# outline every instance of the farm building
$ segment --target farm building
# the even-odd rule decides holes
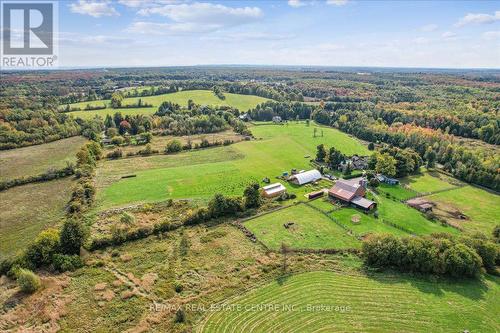
[[[415,199],[411,199],[406,202],[409,206],[418,210],[422,212],[425,212],[432,211],[433,206],[432,202],[422,198],[413,198]]]
[[[279,196],[285,192],[286,192],[286,190],[285,186],[278,182],[279,183],[274,183],[263,187],[263,195],[268,198],[276,197]]]
[[[339,179],[335,184],[328,192],[330,196],[346,203],[349,203],[354,205],[365,210],[371,210],[376,207],[376,203],[363,197],[366,193],[366,180],[363,178],[355,178],[357,179],[347,180]]]
[[[377,178],[381,183],[385,183],[391,185],[395,185],[399,184],[399,180],[385,176],[386,175],[379,174],[378,176],[377,174]]]
[[[322,177],[321,173],[318,170],[314,169],[312,170],[306,171],[295,174],[291,176],[288,180],[293,183],[299,185],[301,185],[316,181],[321,179]]]
[[[279,116],[273,116],[272,121],[275,123],[280,123],[282,122],[282,118]]]

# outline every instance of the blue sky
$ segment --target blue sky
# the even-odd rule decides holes
[[[217,64],[321,65],[330,66],[374,66],[397,67],[500,68],[500,1],[374,1],[346,0],[234,1],[136,0],[103,1],[89,0],[76,0],[59,2],[59,65],[64,66],[159,66]]]

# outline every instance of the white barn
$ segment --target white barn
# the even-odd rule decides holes
[[[317,170],[315,169],[303,172],[294,175],[289,178],[289,181],[296,184],[301,185],[312,182],[316,181],[322,178],[322,177],[321,173]]]

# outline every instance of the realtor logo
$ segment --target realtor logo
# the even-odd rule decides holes
[[[2,10],[2,50],[1,54],[2,58],[2,67],[54,67],[54,62],[57,60],[55,39],[56,25],[57,3],[49,1],[25,2],[27,1],[2,1],[1,12]]]

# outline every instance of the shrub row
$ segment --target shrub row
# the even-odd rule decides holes
[[[200,142],[193,145],[189,142],[183,145],[177,140],[171,140],[167,145],[163,153],[166,154],[172,154],[177,153],[182,151],[186,151],[194,149],[202,149],[212,147],[223,146],[227,146],[232,144],[235,142],[232,140],[216,141],[212,143],[205,139]],[[137,156],[147,156],[162,153],[158,150],[152,149],[151,145],[147,144],[144,149],[139,150],[135,152],[133,151],[126,153],[126,157]],[[123,157],[123,152],[119,147],[111,152],[107,153],[106,156],[107,159],[118,159]]]
[[[393,268],[401,271],[422,273],[427,274],[446,275],[454,277],[474,277],[479,275],[484,267],[490,273],[495,273],[495,263],[498,259],[500,251],[499,246],[485,238],[475,238],[467,237],[455,238],[448,234],[437,234],[421,237],[409,237],[399,238],[389,234],[372,234],[363,241],[362,256],[366,265],[379,268]]]
[[[78,178],[77,184],[74,189],[67,207],[67,214],[70,216],[78,215],[88,208],[94,201],[96,191],[93,178],[95,171],[96,161],[100,159],[102,155],[102,150],[100,145],[95,142],[90,142],[83,146],[77,153],[77,164],[76,175]]]
[[[59,169],[50,169],[46,172],[35,176],[28,176],[15,179],[12,180],[0,181],[0,191],[2,191],[16,186],[23,185],[30,183],[39,182],[43,182],[65,177],[71,176],[71,175],[75,174],[75,168],[73,164],[67,164],[67,166],[63,168]]]

